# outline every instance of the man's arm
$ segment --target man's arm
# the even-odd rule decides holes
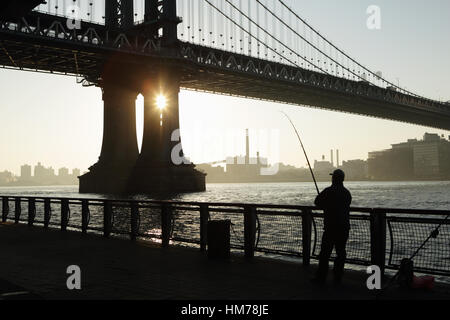
[[[314,202],[317,207],[322,209],[323,208],[325,207],[326,203],[327,192],[328,188],[326,189],[325,189],[316,197]]]
[[[352,198],[351,194],[347,189],[347,196],[348,194],[347,198],[348,206],[350,206],[352,202]]]

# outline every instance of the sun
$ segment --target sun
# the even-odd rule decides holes
[[[167,105],[167,100],[165,96],[161,94],[156,97],[156,106],[161,110],[163,110]]]

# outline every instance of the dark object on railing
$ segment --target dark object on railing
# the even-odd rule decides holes
[[[138,205],[135,203],[130,203],[131,209],[131,224],[130,237],[132,241],[135,241],[139,232],[139,212]]]
[[[370,213],[370,228],[371,250],[371,263],[380,267],[381,273],[384,274],[385,265],[386,239],[386,213],[380,210],[374,209],[374,211]]]
[[[104,237],[109,237],[111,233],[112,227],[112,203],[109,201],[104,201],[104,214],[103,229],[103,233]]]
[[[48,228],[51,218],[51,203],[50,199],[44,199],[44,228]]]
[[[6,222],[9,214],[9,198],[7,197],[2,197],[2,222]]]
[[[36,214],[36,210],[35,199],[33,198],[29,198],[28,201],[28,226],[33,226],[35,219]]]
[[[222,220],[214,221],[212,220],[207,222],[208,236],[207,242],[208,248],[207,252],[208,254],[208,258],[217,259],[215,258],[224,259],[229,259],[230,255],[230,232],[231,220]]]
[[[303,265],[305,266],[310,266],[311,249],[312,227],[312,217],[311,210],[307,209],[302,211],[302,247]]]
[[[161,226],[162,246],[164,247],[168,247],[169,245],[170,238],[172,229],[172,212],[173,210],[171,204],[164,204],[162,205],[161,216]]]
[[[83,200],[82,203],[82,233],[87,233],[87,229],[89,224],[90,217],[89,202],[88,200]]]
[[[414,275],[413,270],[413,261],[407,258],[403,258],[405,259],[402,259],[398,273],[397,279],[397,283],[398,283],[400,287],[405,289],[410,288],[413,280]]]
[[[254,257],[255,246],[256,234],[256,208],[251,206],[245,206],[244,211],[244,245],[245,257],[250,258]]]
[[[200,249],[202,252],[206,251],[207,243],[208,236],[207,235],[209,215],[208,205],[201,204],[200,209]]]
[[[69,206],[69,201],[66,199],[62,199],[61,202],[61,231],[66,231],[69,220],[70,209]]]
[[[15,224],[18,224],[20,219],[21,213],[21,198],[15,198]]]

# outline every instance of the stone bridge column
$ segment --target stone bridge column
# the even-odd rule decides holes
[[[80,177],[80,192],[85,193],[120,193],[125,192],[128,183],[129,177],[139,155],[136,132],[136,115],[135,102],[137,97],[138,91],[124,85],[113,80],[107,80],[102,84],[104,107],[104,117],[103,140],[100,157],[97,163],[90,168],[88,173]]]
[[[144,99],[144,132],[142,149],[132,176],[129,187],[129,192],[180,192],[201,191],[205,190],[205,175],[195,169],[194,164],[174,163],[171,154],[175,147],[178,160],[182,159],[181,138],[177,141],[171,141],[172,133],[179,129],[179,77],[175,71],[170,69],[160,72],[154,76],[149,87],[142,92]],[[160,93],[166,98],[167,104],[165,108],[160,111],[155,100]]]

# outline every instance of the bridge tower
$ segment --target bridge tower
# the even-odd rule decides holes
[[[184,157],[179,134],[179,106],[180,74],[176,65],[156,62],[154,66],[143,66],[124,55],[113,55],[104,65],[100,83],[103,92],[104,110],[104,123],[102,148],[98,162],[92,166],[86,174],[80,177],[80,193],[140,193],[163,192],[188,192],[205,190],[205,174],[198,171]],[[177,35],[177,25],[181,21],[176,15],[176,0],[145,0],[145,33],[161,41],[163,51],[170,52],[176,48],[178,42]],[[107,0],[105,8],[105,23],[109,31],[126,33],[134,31],[134,19],[133,0]],[[142,149],[140,155],[137,147],[135,101],[140,92],[144,97],[144,131]],[[168,101],[164,109],[158,108],[157,98],[160,94]]]
[[[109,0],[105,2],[105,24],[108,29],[127,29],[131,28],[134,24],[134,11],[133,0]]]

